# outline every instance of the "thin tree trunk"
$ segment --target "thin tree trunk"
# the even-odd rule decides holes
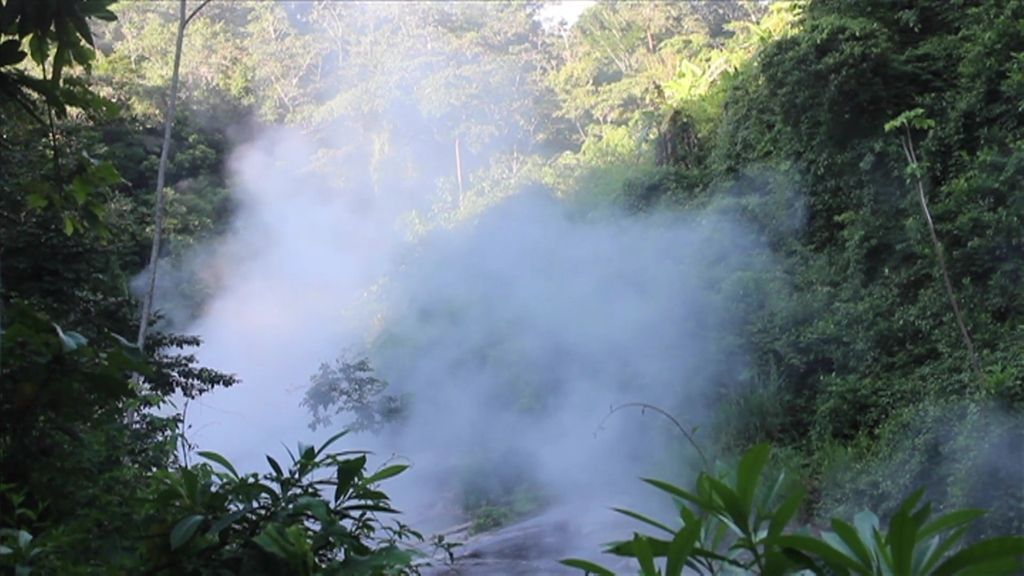
[[[179,18],[170,88],[164,124],[164,132],[158,169],[155,195],[154,230],[149,262],[147,284],[141,307],[140,322],[136,344],[141,350],[144,346],[148,327],[151,317],[156,284],[157,268],[162,242],[165,214],[166,197],[164,192],[173,124],[176,112],[176,105],[179,83],[180,67],[185,30],[188,24],[210,0],[204,0],[191,14],[187,14],[187,0],[179,0]]]
[[[946,293],[952,308],[975,375],[979,382],[984,384],[984,377],[978,357],[952,284],[941,243],[938,238],[928,204],[922,180],[919,174],[915,174],[916,184],[919,202],[926,221],[934,251],[942,276]],[[909,127],[905,127],[906,133],[902,143],[906,158],[912,166],[918,166],[918,161],[911,137]]]

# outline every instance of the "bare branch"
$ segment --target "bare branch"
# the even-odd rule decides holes
[[[642,413],[650,410],[668,419],[683,435],[696,451],[703,462],[705,469],[709,471],[711,470],[709,461],[703,451],[696,442],[690,432],[686,430],[676,418],[666,411],[654,405],[642,402],[631,402],[612,407],[608,414],[602,419],[598,426],[597,430],[602,430],[606,422],[612,415],[621,410],[628,408],[640,408]]]
[[[209,4],[213,0],[203,0],[196,8],[192,10],[190,14],[185,18],[184,22],[183,27],[187,27],[187,26],[191,21],[203,8]]]

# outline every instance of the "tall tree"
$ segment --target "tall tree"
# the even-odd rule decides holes
[[[151,316],[156,287],[157,271],[163,235],[164,227],[166,197],[165,192],[166,171],[171,143],[171,138],[176,108],[181,58],[186,27],[191,21],[211,0],[204,0],[189,14],[187,7],[187,0],[180,0],[178,25],[176,39],[174,61],[165,119],[162,145],[157,176],[155,198],[153,239],[150,255],[146,288],[143,298],[136,344],[141,350],[144,346]]]

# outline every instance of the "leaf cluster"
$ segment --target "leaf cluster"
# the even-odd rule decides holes
[[[94,58],[95,43],[88,21],[90,19],[112,20],[116,18],[109,8],[114,0],[9,0],[0,5],[0,94],[18,103],[27,111],[34,113],[35,106],[32,96],[39,96],[60,113],[66,113],[67,96],[83,92],[80,84],[77,90],[64,90],[62,84],[64,71],[74,65],[88,67]],[[43,69],[49,63],[49,72],[41,78],[31,76],[19,67],[30,55],[34,63]]]
[[[679,529],[627,509],[618,511],[668,535],[663,537],[635,534],[631,540],[610,544],[607,552],[636,559],[643,576],[679,576],[684,573],[781,575],[789,574],[888,576],[894,575],[1015,574],[1024,568],[1024,536],[1004,536],[961,545],[969,525],[983,514],[978,510],[959,510],[933,517],[931,504],[921,504],[921,490],[906,499],[884,527],[877,516],[867,510],[857,515],[852,524],[836,517],[831,522],[831,531],[795,530],[791,527],[805,495],[800,487],[785,494],[782,474],[773,479],[764,474],[771,450],[764,443],[747,451],[732,472],[724,476],[700,473],[691,491],[660,480],[646,479],[649,484],[674,498],[679,506]],[[586,560],[570,559],[562,562],[591,574],[612,575],[612,571]]]
[[[340,432],[318,447],[300,445],[287,468],[268,455],[266,459],[272,471],[264,474],[240,474],[226,458],[213,452],[199,452],[199,456],[216,465],[200,464],[175,471],[162,471],[154,475],[155,489],[151,504],[159,517],[176,517],[152,544],[151,559],[162,572],[178,574],[208,574],[237,573],[273,575],[400,574],[413,572],[414,553],[402,543],[424,540],[419,533],[398,522],[390,525],[379,516],[397,513],[386,494],[378,489],[378,483],[401,473],[408,467],[403,464],[391,464],[373,472],[367,471],[367,453],[360,451],[329,451],[330,446],[347,432]]]

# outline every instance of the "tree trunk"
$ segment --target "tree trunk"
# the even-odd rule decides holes
[[[161,248],[165,215],[165,192],[166,171],[171,143],[172,128],[176,111],[176,103],[179,81],[179,74],[185,28],[189,19],[186,15],[187,0],[180,0],[179,9],[179,18],[170,90],[166,111],[163,139],[158,169],[155,195],[154,230],[149,262],[147,283],[141,306],[140,323],[136,343],[139,349],[143,349],[152,311],[157,273],[157,266]]]

